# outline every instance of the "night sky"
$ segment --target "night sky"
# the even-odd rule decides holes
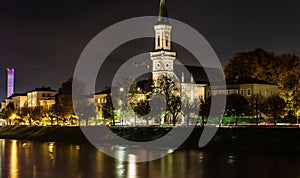
[[[136,0],[84,1],[42,0],[0,0],[0,100],[4,100],[6,95],[6,67],[12,67],[16,68],[15,79],[15,93],[21,93],[42,86],[50,86],[57,90],[61,84],[73,75],[74,68],[81,52],[91,39],[105,28],[122,20],[140,16],[153,16],[158,14],[159,0]],[[261,48],[272,51],[278,54],[285,53],[295,53],[300,54],[300,0],[272,1],[248,0],[244,1],[238,0],[227,1],[221,0],[167,0],[167,6],[169,17],[185,22],[199,31],[208,41],[214,49],[224,66],[233,53],[253,50],[257,48]],[[150,40],[138,43],[144,43],[137,50],[132,47],[125,50],[120,50],[109,59],[117,63],[125,56],[130,56],[144,50],[152,51],[154,46]]]

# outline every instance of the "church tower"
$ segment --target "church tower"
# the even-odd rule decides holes
[[[166,6],[166,1],[164,0],[160,0],[160,2],[159,13],[157,22],[154,26],[155,34],[155,50],[154,52],[150,52],[150,57],[152,61],[152,74],[153,80],[155,80],[160,76],[164,75],[170,77],[174,77],[175,75],[173,71],[174,70],[173,65],[174,61],[176,57],[176,52],[172,52],[171,49],[171,34],[172,26],[169,24],[167,11]]]

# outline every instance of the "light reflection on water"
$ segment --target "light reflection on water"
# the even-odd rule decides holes
[[[153,177],[157,178],[190,177],[199,177],[203,178],[210,177],[235,177],[239,178],[248,177],[300,177],[300,175],[297,171],[300,167],[300,156],[296,154],[274,154],[242,153],[203,152],[198,150],[186,150],[176,151],[160,159],[149,162],[143,162],[137,163],[138,156],[132,154],[128,154],[130,149],[126,147],[114,147],[114,153],[119,159],[114,159],[105,155],[93,147],[85,145],[62,144],[51,142],[36,142],[9,140],[0,140],[0,178],[45,178],[49,177],[64,178],[90,178],[99,177],[104,178],[108,177],[123,178]],[[147,157],[151,153],[141,149],[139,151]]]
[[[228,159],[227,163],[229,164],[233,164],[235,161],[235,156],[233,155],[228,155]]]
[[[9,177],[13,178],[17,178],[19,174],[18,171],[18,154],[17,141],[15,140],[11,140],[10,158],[10,175]]]

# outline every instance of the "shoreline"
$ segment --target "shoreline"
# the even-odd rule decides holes
[[[202,148],[197,147],[204,127],[195,127],[188,139],[183,142],[179,149],[194,149],[216,151],[227,151],[238,152],[242,151],[251,152],[289,152],[291,153],[300,152],[300,128],[288,128],[284,127],[280,128],[266,127],[255,127],[241,128],[237,127],[223,128],[219,128],[217,132],[211,141],[207,145]],[[2,126],[0,129],[0,139],[8,139],[25,140],[47,142],[54,142],[76,144],[91,144],[82,132],[80,127],[43,126]],[[161,137],[169,132],[173,128],[169,127],[109,127],[114,133],[123,138],[133,141],[139,141],[137,142],[154,140]],[[100,134],[96,137],[101,143],[108,144],[118,144],[112,139],[111,135]],[[92,126],[89,128],[96,129],[101,133],[104,129],[105,126]],[[184,126],[178,129],[186,129]]]

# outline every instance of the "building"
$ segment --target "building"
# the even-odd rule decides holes
[[[26,93],[24,94],[16,94],[12,95],[12,100],[14,105],[14,109],[21,111],[20,110],[20,109],[26,106],[27,106],[27,95]]]
[[[28,103],[28,107],[32,108],[35,107],[43,106],[44,107],[48,107],[48,108],[55,104],[55,95],[58,93],[54,90],[53,90],[49,87],[43,87],[41,88],[34,88],[36,89],[28,92],[27,93]]]
[[[264,96],[262,97],[267,98],[273,95],[276,95],[278,91],[278,86],[275,84],[269,83],[265,81],[260,80],[251,78],[238,78],[234,79],[227,79],[226,82],[226,88],[221,87],[216,84],[212,86],[207,86],[206,89],[206,97],[208,97],[212,95],[223,94],[229,95],[238,94],[246,98],[246,99],[250,99],[252,96],[257,95]]]
[[[179,90],[178,95],[186,98],[191,102],[196,100],[203,99],[205,95],[205,87],[207,86],[208,80],[205,70],[211,70],[202,68],[204,67],[194,66],[189,66],[175,65],[174,62],[176,58],[176,52],[172,51],[172,45],[171,41],[172,31],[172,27],[168,20],[168,15],[165,0],[160,0],[159,10],[157,22],[154,26],[155,40],[154,47],[154,51],[150,52],[151,68],[151,76],[145,75],[140,78],[144,78],[136,83],[143,84],[137,86],[144,91],[149,91],[149,87],[153,84],[149,85],[149,81],[153,81],[155,87],[159,87],[157,82],[159,78],[165,76],[173,80],[178,86]],[[101,108],[104,103],[106,103],[106,97],[111,94],[111,89],[106,89],[95,94],[94,99],[96,104],[97,114],[97,118],[103,119],[103,114]],[[147,92],[142,92],[136,95],[136,102],[149,99]]]
[[[13,103],[13,100],[11,95],[10,97],[6,98],[5,101],[5,108],[11,103]]]
[[[1,110],[6,108],[6,101],[2,101],[1,104]]]
[[[15,72],[14,68],[7,68],[7,98],[13,95],[14,91],[14,70]]]
[[[165,0],[161,0],[160,3],[158,20],[156,24],[154,25],[155,37],[155,50],[154,52],[150,52],[150,57],[152,61],[152,77],[154,81],[158,79],[158,77],[163,75],[166,76],[173,78],[173,77],[177,78],[173,71],[174,69],[174,61],[176,58],[176,52],[171,51],[171,33],[172,27],[169,23],[167,18],[168,18]]]
[[[180,95],[186,97],[191,101],[194,101],[195,99],[204,98],[205,94],[205,88],[207,81],[207,77],[205,82],[200,79],[201,77],[206,75],[202,67],[185,66],[189,70],[187,74],[185,71],[179,68],[183,66],[174,65],[174,61],[176,58],[176,52],[172,51],[171,44],[171,33],[172,27],[168,20],[168,15],[165,0],[161,0],[160,2],[158,19],[156,24],[154,25],[155,37],[155,51],[150,53],[150,58],[152,62],[152,78],[155,84],[158,78],[162,76],[166,76],[173,79],[177,83],[180,85]],[[198,73],[204,74],[200,77],[195,77]],[[179,76],[182,76],[180,81]]]
[[[55,105],[55,98],[44,98],[46,99],[41,99],[39,102],[39,106],[44,107],[44,108],[49,109],[54,105]]]
[[[104,120],[103,113],[101,108],[107,101],[107,96],[111,94],[111,89],[109,88],[110,89],[106,89],[102,91],[98,92],[94,95],[94,99],[96,107],[96,118],[102,120]]]

